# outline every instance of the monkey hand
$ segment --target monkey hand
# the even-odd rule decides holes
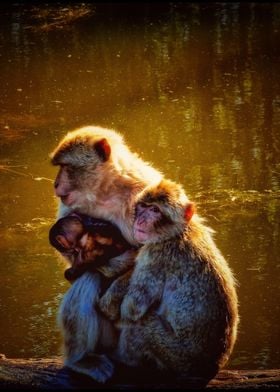
[[[116,296],[114,296],[111,290],[107,290],[107,292],[99,299],[98,304],[99,308],[104,315],[111,320],[117,320],[120,316],[120,302]]]
[[[100,309],[109,319],[114,320],[118,319],[120,316],[120,306],[123,299],[128,290],[129,280],[133,270],[131,269],[115,280],[100,299],[98,304]]]
[[[111,259],[105,264],[97,268],[98,271],[108,278],[112,278],[118,275],[125,273],[135,265],[135,259],[137,252],[137,250],[133,248],[126,251],[120,255],[115,257]]]
[[[120,316],[120,306],[123,299],[128,289],[129,281],[133,271],[134,270],[130,269],[124,274],[116,279],[107,290],[104,295],[100,298],[99,303],[99,308],[109,319],[114,320],[118,319]]]
[[[125,320],[137,322],[140,318],[142,318],[147,311],[150,305],[144,296],[139,293],[140,295],[136,296],[131,294],[127,294],[124,299],[121,305],[121,320]]]

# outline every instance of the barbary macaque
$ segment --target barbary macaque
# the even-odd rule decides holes
[[[114,131],[99,127],[87,126],[68,133],[62,140],[52,154],[52,164],[61,166],[54,183],[56,196],[61,200],[59,208],[58,217],[66,216],[72,211],[79,212],[93,217],[110,221],[118,227],[127,241],[133,245],[137,245],[132,232],[132,222],[135,196],[148,185],[155,184],[162,178],[162,174],[129,150],[121,135]]]
[[[158,183],[163,175],[140,158],[128,148],[121,135],[112,130],[93,126],[89,126],[78,129],[67,134],[62,140],[52,154],[52,163],[60,167],[55,183],[55,193],[60,199],[58,218],[77,212],[109,221],[117,226],[128,243],[134,246],[140,246],[133,237],[133,214],[136,195],[147,186]],[[64,342],[64,364],[74,370],[88,375],[98,381],[104,382],[113,375],[113,364],[103,353],[112,351],[116,341],[116,331],[112,322],[104,318],[96,308],[96,304],[100,296],[101,284],[104,277],[111,278],[127,271],[133,266],[136,252],[132,249],[112,259],[105,265],[99,267],[96,273],[86,272],[74,282],[65,295],[59,309],[58,319]],[[101,354],[97,354],[97,347]]]
[[[49,234],[49,241],[56,249],[70,261],[71,267],[65,270],[64,274],[65,278],[71,282],[78,278],[86,271],[96,271],[97,268],[103,265],[113,258],[123,253],[131,247],[121,234],[120,230],[113,224],[104,220],[90,217],[82,214],[74,213],[59,219],[51,228]]]
[[[114,281],[99,302],[99,306],[108,318],[115,319],[120,317],[120,336],[115,356],[120,361],[131,366],[141,366],[149,358],[159,369],[172,371],[176,375],[183,377],[196,377],[205,385],[227,361],[235,343],[238,323],[238,306],[234,278],[228,265],[213,241],[210,230],[195,213],[194,204],[188,200],[181,186],[168,180],[163,180],[156,186],[149,186],[137,196],[133,229],[135,239],[143,245],[139,250],[133,272],[122,276]]]

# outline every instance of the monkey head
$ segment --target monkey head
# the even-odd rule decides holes
[[[70,215],[60,219],[51,227],[49,234],[49,240],[52,246],[58,250],[63,253],[73,250],[78,246],[80,241],[86,232],[85,227],[81,219],[77,216]]]
[[[187,225],[191,219],[195,210],[194,203],[189,201],[180,184],[167,180],[162,180],[158,185],[145,188],[139,195],[136,202],[135,211],[135,216],[133,228],[133,233],[136,240],[140,243],[158,242],[164,240],[169,239],[183,233]]]
[[[123,141],[121,135],[113,131],[98,127],[89,126],[70,132],[65,136],[51,155],[51,161],[53,165],[61,166],[55,181],[55,193],[61,200],[64,205],[72,209],[79,210],[79,205],[84,206],[95,201],[94,196],[98,191],[98,189],[102,189],[101,183],[108,172],[108,165],[115,167],[112,163],[113,159],[110,145],[114,145],[114,150],[121,151],[124,147]],[[87,211],[80,211],[85,213]]]
[[[49,234],[49,242],[53,246],[66,257],[70,263],[71,267],[65,270],[65,279],[72,281],[87,271],[93,270],[101,265],[105,264],[108,260],[117,256],[131,248],[127,241],[123,237],[119,229],[111,223],[106,221],[81,214],[74,213],[59,219],[51,228]]]

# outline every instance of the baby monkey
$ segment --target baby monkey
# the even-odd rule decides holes
[[[101,315],[96,308],[99,297],[108,287],[114,278],[122,273],[134,264],[135,256],[135,251],[122,236],[118,228],[109,222],[77,213],[73,213],[58,220],[50,229],[49,238],[50,242],[70,263],[71,267],[65,270],[65,278],[73,284],[64,296],[59,308],[57,321],[63,336],[63,343],[64,365],[79,373],[85,374],[100,382],[104,382],[113,375],[114,365],[106,354],[116,346],[117,334],[113,323]]]
[[[73,281],[80,277],[84,272],[94,270],[104,264],[109,260],[123,253],[131,247],[123,237],[119,229],[114,225],[104,220],[90,217],[82,214],[74,213],[58,220],[51,228],[49,234],[49,240],[51,245],[70,260],[71,267],[65,270],[64,276],[69,281]]]

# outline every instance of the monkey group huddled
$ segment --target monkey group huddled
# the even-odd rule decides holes
[[[114,362],[121,362],[129,366],[145,366],[147,361],[151,362],[159,369],[171,371],[181,377],[199,377],[209,381],[226,362],[235,344],[238,322],[238,309],[234,276],[212,239],[211,231],[195,213],[194,204],[189,201],[181,186],[163,178],[162,174],[131,152],[119,134],[114,131],[98,127],[85,127],[69,133],[61,142],[52,154],[52,164],[61,166],[55,182],[56,195],[61,198],[57,225],[55,232],[53,245],[67,257],[74,271],[71,279],[73,284],[65,295],[59,309],[59,322],[64,340],[65,365],[78,372],[86,374],[101,382],[107,381],[114,373]],[[105,244],[100,241],[100,234],[93,229],[90,233],[81,219],[83,215],[108,221],[117,226],[131,248],[127,246],[109,257],[101,257]],[[102,281],[109,278],[113,281],[105,292],[101,292]],[[112,246],[116,248],[115,239],[111,235]],[[100,261],[95,264],[96,256],[101,256]],[[92,265],[90,271],[83,266]],[[70,221],[62,221],[70,215]],[[73,211],[77,216],[71,218]]]

